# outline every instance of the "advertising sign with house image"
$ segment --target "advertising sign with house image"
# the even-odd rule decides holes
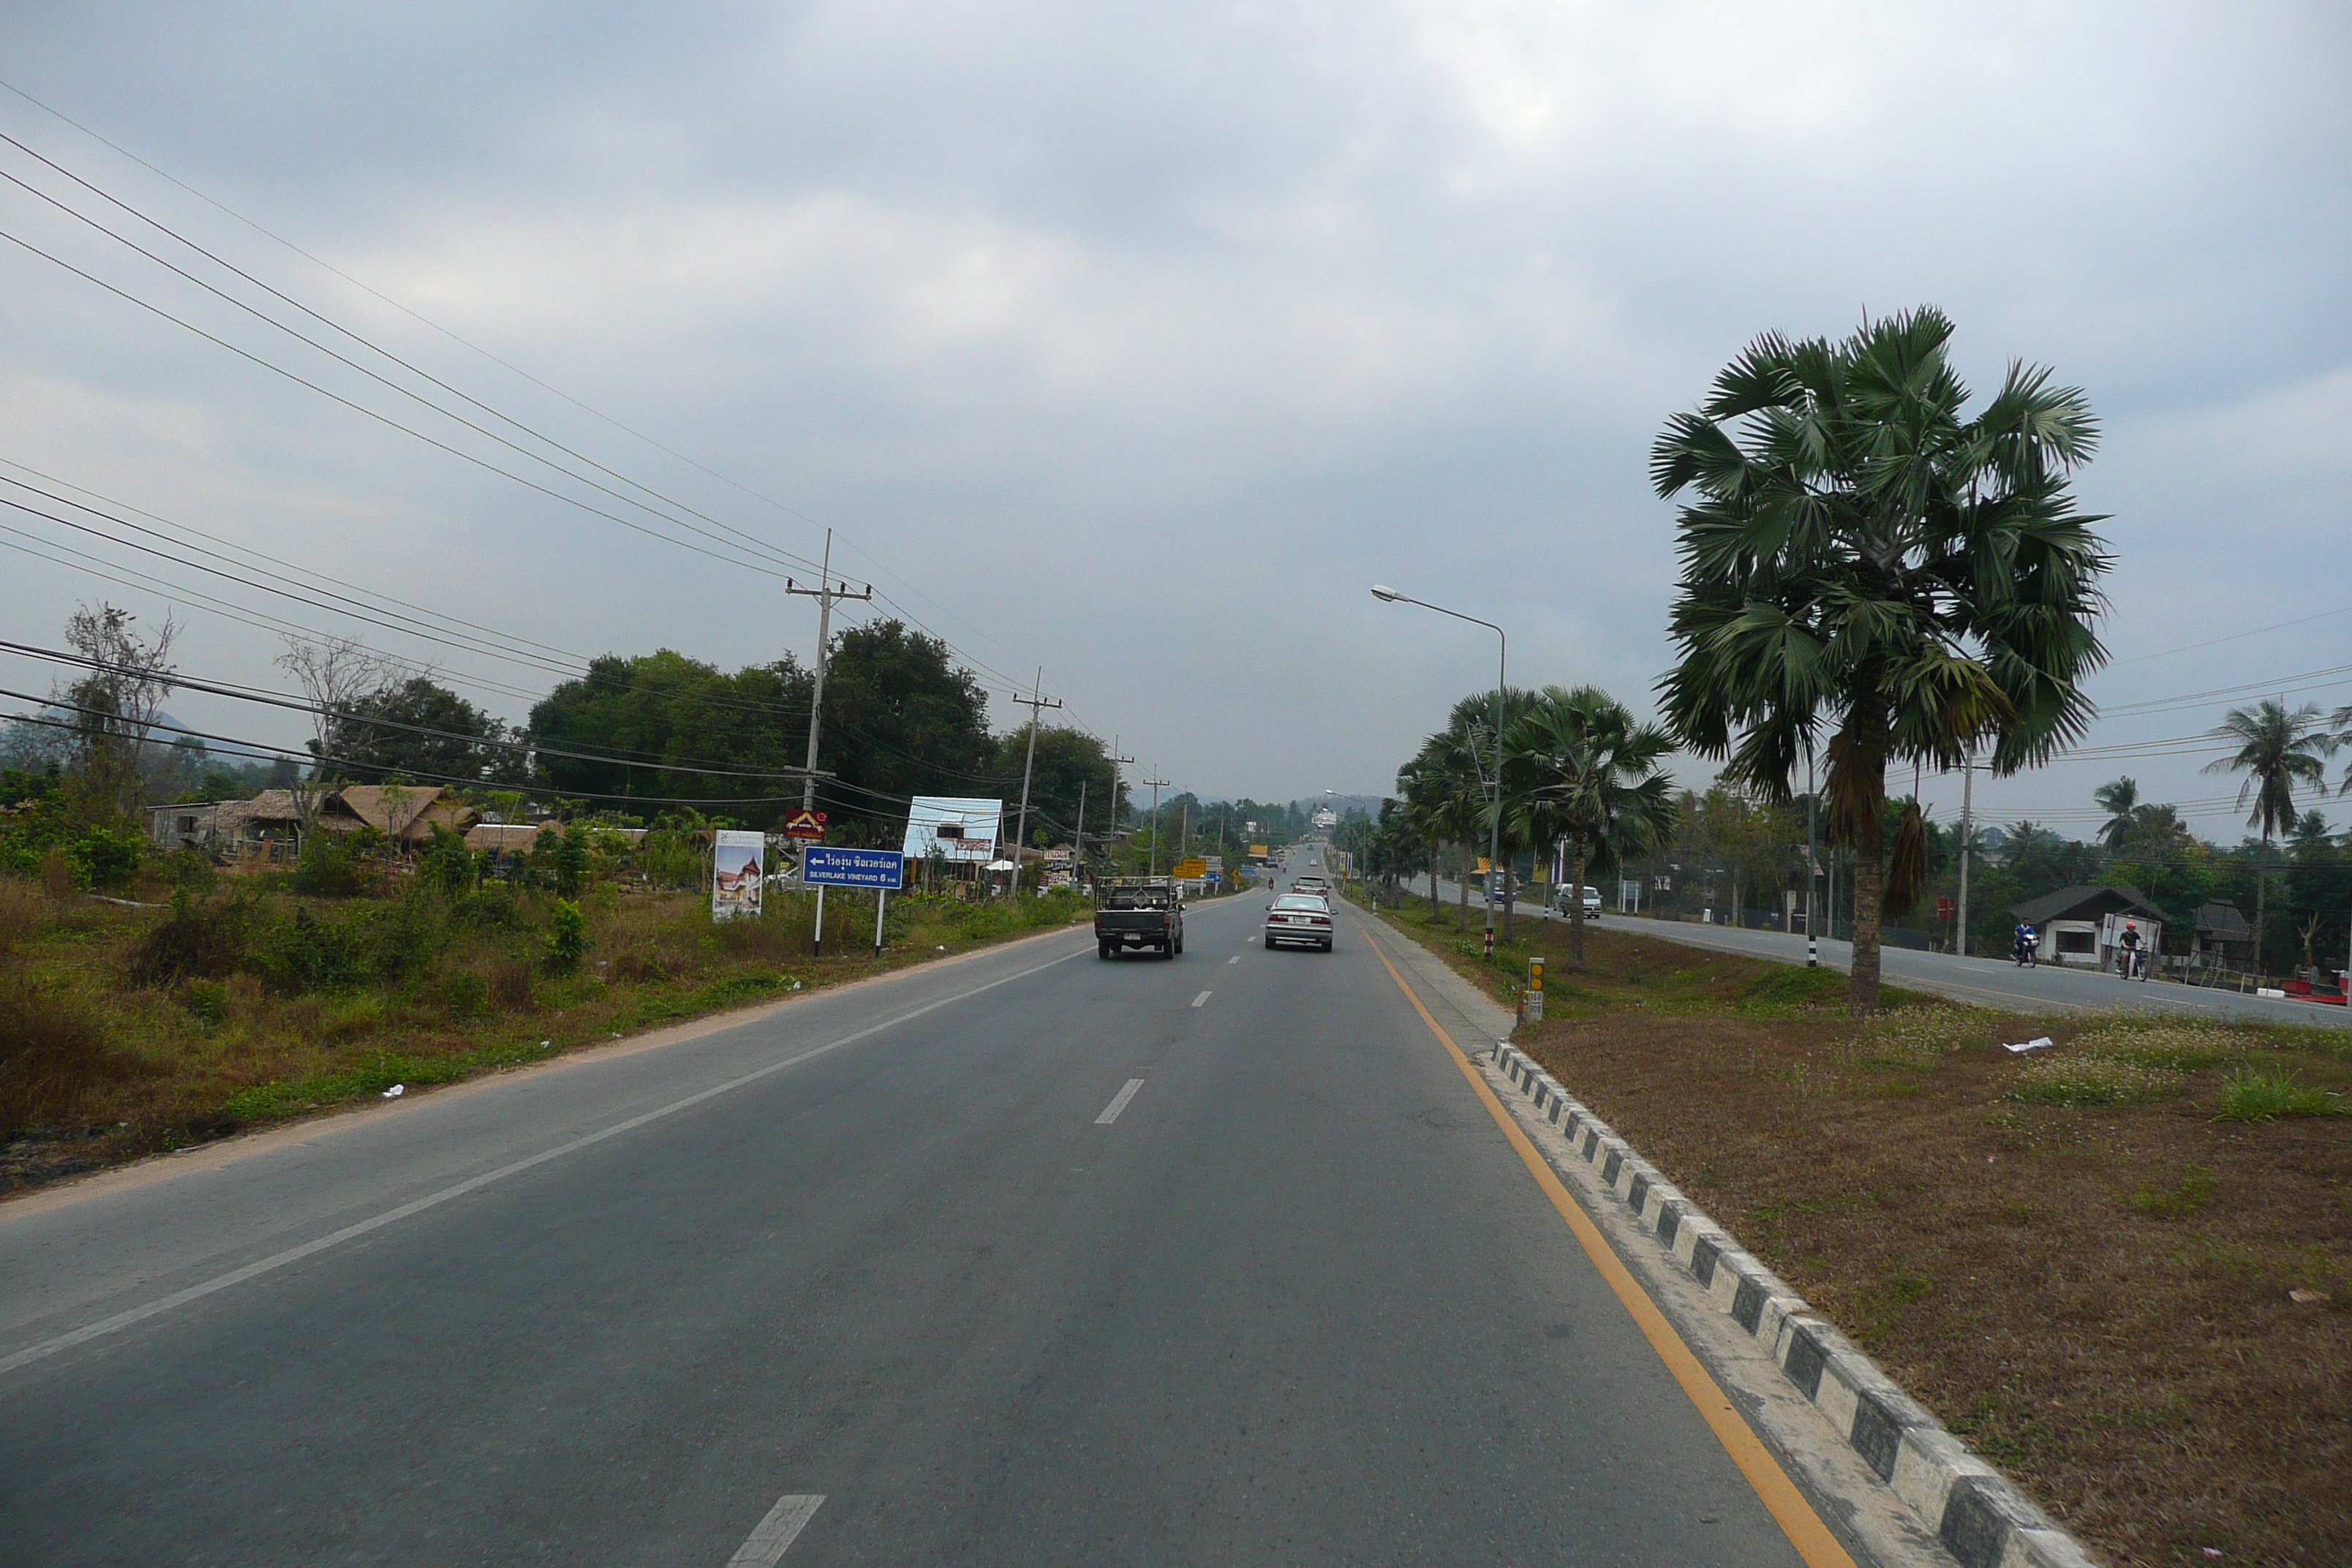
[[[758,917],[761,911],[765,835],[759,831],[723,829],[716,831],[712,884],[712,914],[715,921]]]

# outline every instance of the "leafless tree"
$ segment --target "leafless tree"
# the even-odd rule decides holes
[[[331,772],[328,751],[337,717],[386,684],[394,673],[391,661],[351,637],[333,637],[312,639],[287,635],[285,649],[274,661],[299,683],[310,705],[314,733],[311,748],[315,761],[306,778],[299,773],[291,790],[305,830],[313,826]]]
[[[175,686],[169,653],[181,626],[168,615],[152,640],[139,636],[132,614],[102,601],[96,608],[80,604],[66,624],[67,642],[85,664],[79,676],[53,689],[52,700],[66,708],[76,728],[76,763],[92,805],[131,816],[141,805],[144,753],[165,697]]]

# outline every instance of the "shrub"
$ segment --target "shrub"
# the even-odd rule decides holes
[[[226,1019],[228,994],[226,985],[212,980],[191,980],[181,988],[179,999],[187,1011],[208,1028],[216,1026]]]
[[[478,885],[480,868],[474,853],[467,848],[462,837],[436,823],[432,826],[433,842],[417,861],[418,882],[452,900],[468,892]]]
[[[218,978],[235,972],[246,961],[256,915],[252,903],[233,895],[213,900],[200,900],[184,889],[173,894],[170,917],[149,931],[131,957],[130,974],[137,984],[154,984],[189,978]]]
[[[2158,1100],[2180,1092],[2186,1082],[2184,1074],[2169,1069],[2147,1067],[2105,1056],[2070,1054],[2033,1061],[2024,1068],[2011,1095],[2024,1101],[2069,1106],[2111,1105]]]
[[[361,889],[361,858],[354,836],[315,829],[306,837],[291,881],[296,891],[318,897],[350,897]]]
[[[489,1001],[502,1011],[520,1012],[530,1010],[533,1004],[531,976],[529,965],[515,962],[501,962],[491,966],[487,978]]]
[[[519,923],[519,908],[514,889],[506,884],[490,884],[467,892],[452,901],[449,914],[454,921],[485,930],[510,929]]]
[[[62,848],[51,848],[44,855],[38,867],[45,895],[52,900],[61,900],[69,897],[77,890],[75,866]]]
[[[623,952],[609,962],[609,978],[615,981],[636,982],[657,982],[670,978],[668,968],[659,955],[636,952]]]
[[[530,869],[533,881],[556,892],[562,900],[576,899],[586,877],[591,863],[586,831],[575,826],[559,834],[542,831],[538,846],[530,858]]]
[[[585,916],[576,903],[567,899],[557,899],[551,913],[545,961],[551,973],[566,975],[575,971],[592,945]]]
[[[135,1075],[142,1066],[137,1058],[108,1048],[102,1021],[90,1007],[68,993],[40,988],[20,975],[0,978],[0,1134],[67,1119],[98,1087]]]
[[[364,938],[348,923],[321,921],[307,910],[297,910],[293,919],[272,929],[253,955],[256,966],[273,987],[289,994],[340,988],[367,980],[372,966]]]
[[[133,834],[93,826],[66,847],[66,854],[72,864],[76,885],[94,890],[120,889],[128,885],[138,868],[143,848],[142,840]]]
[[[0,879],[0,953],[4,953],[37,931],[44,913],[42,900],[35,889],[13,879]]]
[[[474,971],[461,970],[446,978],[440,987],[441,997],[453,1021],[471,1021],[486,1016],[493,1010],[489,984],[484,975]]]
[[[2344,1109],[2342,1093],[2306,1085],[2294,1073],[2268,1073],[2248,1068],[2232,1077],[2224,1088],[2222,1117],[2244,1121],[2266,1121],[2283,1117],[2338,1115]]]

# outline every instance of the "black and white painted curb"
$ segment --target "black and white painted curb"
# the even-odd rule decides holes
[[[1539,1119],[1563,1133],[1572,1167],[1562,1172],[1579,1185],[1596,1184],[1623,1204],[1648,1237],[1693,1277],[1718,1310],[1768,1350],[1788,1380],[1829,1419],[1849,1445],[1965,1568],[2093,1568],[2084,1549],[1992,1468],[1946,1430],[1832,1326],[1525,1054],[1499,1044],[1489,1059],[1496,1072],[1523,1095]],[[1558,1150],[1545,1150],[1548,1162],[1560,1163]]]

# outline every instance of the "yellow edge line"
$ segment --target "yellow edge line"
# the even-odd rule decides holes
[[[1810,1568],[1857,1568],[1854,1562],[1612,1247],[1461,1049],[1434,1017],[1376,942],[1368,943],[1423,1021],[1449,1054],[1538,1185],[1799,1553]]]

